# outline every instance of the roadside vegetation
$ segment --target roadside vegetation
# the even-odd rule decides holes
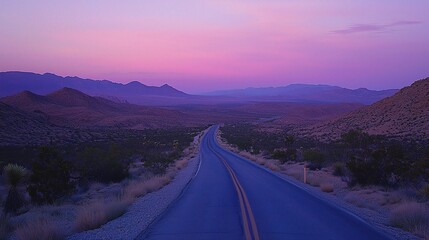
[[[0,183],[0,206],[2,210],[0,221],[0,239],[4,239],[12,234],[18,239],[33,239],[29,236],[40,236],[36,239],[61,239],[75,231],[83,231],[96,228],[124,214],[135,199],[163,187],[173,179],[176,172],[186,166],[187,160],[197,148],[193,146],[189,150],[190,145],[203,128],[180,128],[176,129],[114,130],[100,131],[99,140],[94,140],[77,144],[61,145],[52,144],[48,146],[0,146],[0,165],[2,172]],[[61,224],[65,217],[65,224]]]
[[[391,225],[412,232],[421,237],[429,239],[429,225],[428,221],[429,203],[429,143],[426,139],[421,141],[411,140],[391,139],[381,136],[373,136],[356,129],[344,132],[339,140],[327,143],[317,141],[313,139],[300,139],[289,134],[287,129],[282,132],[277,131],[273,132],[259,129],[257,125],[247,124],[231,124],[221,127],[221,137],[236,151],[248,158],[274,171],[278,171],[294,177],[300,181],[304,180],[303,174],[305,166],[308,170],[306,181],[308,185],[319,187],[321,191],[337,195],[337,190],[342,189],[340,196],[345,200],[357,206],[373,209],[384,207],[390,212],[389,219]]]
[[[221,128],[222,137],[239,149],[256,155],[260,154],[269,158],[278,160],[282,164],[288,162],[306,162],[308,167],[313,170],[331,166],[334,170],[334,175],[343,176],[350,186],[359,185],[365,186],[374,185],[393,188],[411,184],[416,187],[422,187],[429,181],[429,146],[427,142],[412,142],[389,139],[379,136],[372,136],[358,130],[352,130],[343,134],[340,140],[329,143],[324,143],[309,139],[297,139],[286,132],[274,133],[258,130],[252,125],[227,125]]]

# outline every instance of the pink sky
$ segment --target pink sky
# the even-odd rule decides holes
[[[113,1],[104,0],[92,1],[79,0],[67,1],[23,1],[3,1],[0,10],[0,71],[20,70],[42,73],[50,72],[62,75],[127,82],[134,80],[150,85],[160,85],[167,83],[186,92],[195,93],[221,89],[268,86],[282,86],[294,83],[315,83],[336,85],[352,88],[365,87],[373,89],[399,88],[429,75],[429,0],[404,1],[400,0],[357,1],[347,0],[310,0],[306,1],[290,0],[182,0],[144,1],[135,0]]]

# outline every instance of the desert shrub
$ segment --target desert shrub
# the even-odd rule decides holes
[[[281,163],[283,164],[289,161],[295,161],[297,157],[297,150],[294,148],[289,148],[285,150],[274,150],[274,152],[272,156],[272,158],[280,160]]]
[[[3,173],[6,178],[7,183],[14,187],[16,187],[23,179],[27,173],[27,170],[23,167],[16,164],[7,164],[3,169],[4,172]]]
[[[316,149],[310,149],[304,151],[303,156],[304,161],[310,162],[308,166],[311,170],[320,169],[322,168],[324,161],[325,163],[325,158],[324,154],[320,151]]]
[[[347,162],[346,165],[351,174],[351,179],[350,184],[352,185],[359,184],[364,185],[377,184],[381,182],[381,176],[379,172],[380,167],[378,162],[371,159],[360,159],[355,157],[351,157],[353,158]]]
[[[314,175],[312,174],[308,174],[307,177],[307,184],[308,184],[314,187],[320,187],[320,185],[324,182],[322,182],[323,180],[321,176]]]
[[[423,186],[420,190],[420,194],[421,194],[423,198],[428,199],[429,199],[429,184],[427,184]]]
[[[264,165],[269,169],[273,171],[280,171],[281,169],[276,163],[276,161],[271,161],[267,160]]]
[[[30,183],[27,189],[33,202],[40,204],[46,203],[51,204],[56,200],[71,193],[74,189],[74,184],[70,181],[71,165],[68,161],[63,160],[57,151],[53,148],[43,147],[40,152],[38,160],[34,161],[32,168],[32,173],[30,177]]]
[[[77,214],[75,222],[75,229],[79,231],[83,231],[95,229],[108,222],[119,217],[125,213],[127,209],[129,203],[125,201],[117,199],[119,200],[106,203],[101,202],[97,202],[87,205],[81,207]]]
[[[350,147],[359,148],[365,147],[365,146],[369,145],[372,141],[372,140],[371,136],[364,132],[358,129],[352,129],[347,132],[341,135],[341,139],[344,143]]]
[[[371,185],[369,184],[388,186],[397,186],[402,183],[411,182],[417,180],[421,174],[416,172],[415,162],[405,158],[404,155],[402,146],[398,145],[392,145],[380,148],[373,150],[370,154],[361,156],[353,156],[350,161],[348,161],[346,165],[351,174],[351,184]]]
[[[284,140],[286,145],[292,145],[295,141],[295,137],[292,135],[286,134],[288,135],[286,135]]]
[[[65,233],[57,224],[52,221],[49,221],[45,219],[41,219],[29,222],[22,225],[18,227],[15,231],[16,238],[19,240],[60,240],[65,239]]]
[[[89,147],[85,148],[85,149],[81,155],[82,162],[79,170],[84,177],[90,180],[92,180],[106,183],[111,182],[117,182],[123,179],[128,176],[128,162],[122,161],[123,155],[121,149],[116,145],[110,145],[106,152],[103,148]]]
[[[345,174],[345,163],[341,162],[336,162],[332,165],[333,171],[333,175],[336,176],[344,176]]]
[[[179,157],[179,154],[176,152],[172,152],[168,153],[146,153],[142,160],[144,162],[144,166],[152,172],[156,174],[161,174],[165,173],[167,168],[175,159]]]
[[[26,175],[27,171],[24,167],[14,164],[9,164],[4,167],[3,172],[4,177],[6,178],[6,182],[10,185],[10,188],[5,202],[4,209],[3,209],[5,213],[16,213],[16,211],[24,205],[24,199],[21,193],[18,191],[17,186],[22,182]]]
[[[418,203],[409,202],[403,204],[399,206],[391,212],[390,221],[391,225],[414,233],[423,237],[428,238],[429,236],[427,229],[429,229],[429,209],[427,205],[422,204]]]
[[[326,183],[321,183],[320,185],[320,189],[324,192],[325,192],[329,193],[334,191],[334,186],[332,184]]]

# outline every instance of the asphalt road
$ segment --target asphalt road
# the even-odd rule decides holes
[[[216,127],[212,127],[202,140],[201,149],[201,164],[199,170],[182,195],[141,235],[138,239],[217,239],[306,239],[371,240],[389,239],[361,219],[322,200],[295,185],[248,161],[224,149],[217,144],[215,138]]]

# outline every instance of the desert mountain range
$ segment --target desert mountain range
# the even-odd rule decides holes
[[[0,72],[0,97],[14,95],[26,90],[40,95],[44,95],[65,87],[75,89],[91,96],[99,96],[119,102],[127,102],[135,104],[150,106],[171,106],[195,104],[202,104],[206,105],[211,104],[256,102],[272,102],[329,103],[351,103],[370,104],[386,97],[393,95],[397,90],[391,90],[375,91],[362,88],[353,90],[334,86],[324,85],[295,84],[284,87],[268,88],[251,88],[239,90],[220,91],[211,93],[206,95],[190,95],[176,89],[168,85],[164,85],[159,87],[148,86],[136,81],[125,84],[117,83],[106,80],[98,80],[84,79],[77,77],[62,77],[51,73],[39,74],[28,72],[18,72]]]
[[[252,88],[211,92],[206,95],[215,96],[225,96],[245,98],[255,98],[261,101],[284,102],[313,102],[336,103],[340,102],[345,103],[353,103],[370,104],[387,97],[391,96],[397,92],[397,89],[382,90],[380,91],[369,90],[365,88],[353,89],[355,90],[335,86],[325,85],[297,84],[292,84],[284,87]]]

